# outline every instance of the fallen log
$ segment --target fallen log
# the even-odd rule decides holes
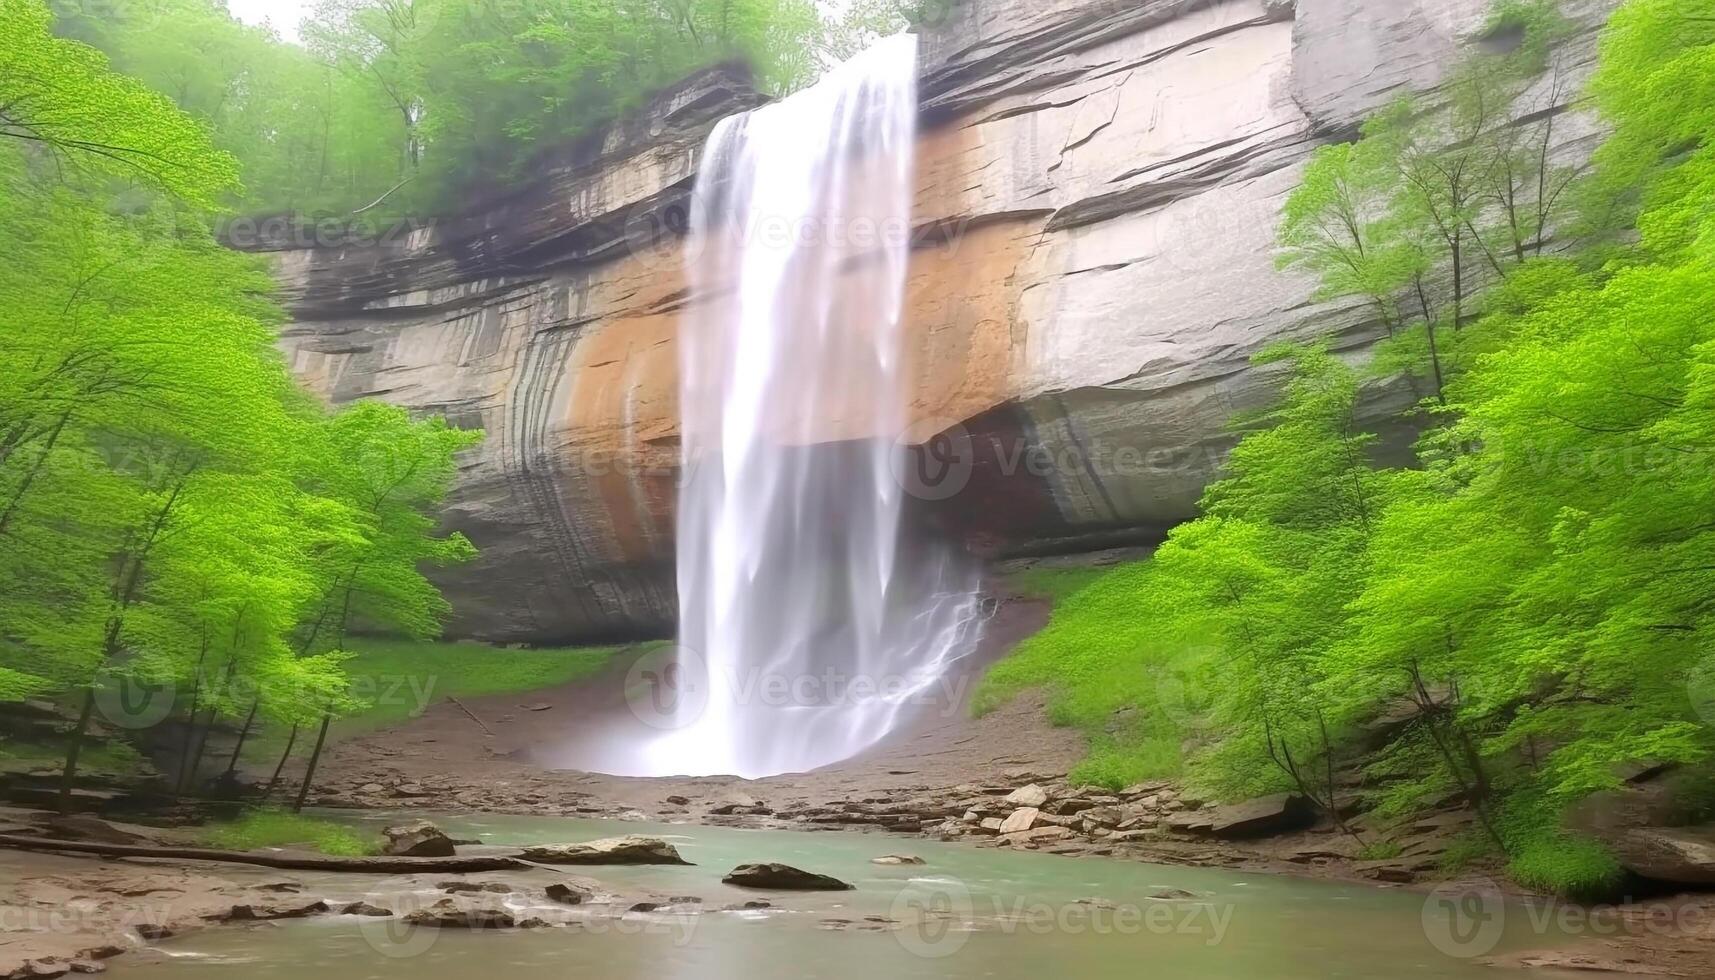
[[[247,864],[277,869],[386,874],[439,873],[461,873],[527,869],[537,866],[532,862],[506,855],[423,858],[383,856],[349,857],[283,853],[267,853],[187,847],[117,844],[51,839],[12,834],[0,834],[0,847],[27,850],[51,851],[112,857],[131,857]]]

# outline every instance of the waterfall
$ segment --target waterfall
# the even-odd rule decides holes
[[[652,745],[644,769],[654,775],[730,773],[750,777],[809,769],[846,759],[873,744],[916,710],[957,710],[939,684],[950,664],[973,649],[980,628],[974,571],[964,557],[922,530],[905,527],[906,496],[899,478],[908,391],[901,331],[910,236],[916,125],[916,38],[904,35],[880,42],[802,93],[721,123],[708,139],[695,189],[687,260],[693,299],[681,330],[681,405],[684,477],[679,498],[677,554],[681,628],[675,729]]]

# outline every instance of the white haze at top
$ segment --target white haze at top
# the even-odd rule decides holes
[[[240,21],[253,26],[271,25],[283,39],[296,42],[299,38],[299,26],[302,20],[311,13],[314,5],[313,0],[227,0],[227,6],[232,15]]]
[[[312,13],[315,5],[314,0],[226,0],[228,10],[239,21],[254,26],[271,25],[283,40],[298,42],[300,23]],[[817,0],[816,4],[825,18],[839,18],[852,4],[853,0]]]
[[[681,331],[681,405],[685,475],[679,506],[680,680],[694,693],[678,698],[676,726],[620,768],[633,775],[736,774],[750,778],[809,769],[846,759],[877,742],[937,690],[947,667],[974,648],[980,629],[975,573],[967,560],[932,535],[906,526],[905,494],[898,479],[906,399],[901,328],[909,239],[916,117],[916,38],[903,35],[883,40],[798,95],[720,123],[708,140],[694,194],[688,270],[695,297]]]

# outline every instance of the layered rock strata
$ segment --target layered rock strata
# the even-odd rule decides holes
[[[1400,93],[1430,89],[1484,24],[1483,0],[962,0],[926,29],[914,255],[907,298],[913,425],[906,433],[868,433],[861,419],[830,418],[827,439],[896,435],[920,450],[907,481],[922,500],[921,516],[985,555],[1147,536],[1186,518],[1231,441],[1230,416],[1266,403],[1279,376],[1249,364],[1250,355],[1276,339],[1327,336],[1338,350],[1360,353],[1382,333],[1359,303],[1315,301],[1312,281],[1276,269],[1273,241],[1280,210],[1316,145],[1349,136],[1365,115]],[[699,149],[715,120],[759,103],[736,70],[718,68],[662,94],[643,112],[541,161],[537,178],[500,197],[471,201],[461,217],[364,240],[341,234],[297,242],[257,229],[247,243],[275,254],[293,321],[281,340],[295,371],[334,402],[378,396],[487,430],[488,440],[468,458],[447,519],[482,548],[481,561],[442,576],[457,609],[454,633],[502,641],[582,641],[670,632],[673,615],[673,506],[679,461],[676,333],[687,298],[680,233]],[[1557,52],[1567,93],[1587,71],[1610,0],[1570,0],[1565,9],[1583,28]],[[1569,157],[1589,153],[1595,122],[1568,111],[1554,152]],[[1365,412],[1386,419],[1419,397],[1397,381],[1367,391]]]

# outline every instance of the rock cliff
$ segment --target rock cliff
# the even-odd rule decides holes
[[[1229,442],[1230,415],[1266,402],[1276,377],[1247,359],[1272,340],[1327,335],[1337,349],[1360,353],[1380,331],[1355,303],[1316,303],[1310,281],[1275,270],[1273,238],[1281,205],[1315,146],[1350,135],[1364,115],[1403,91],[1429,90],[1483,23],[1485,0],[959,0],[925,34],[914,259],[908,288],[913,427],[924,515],[984,554],[1148,535],[1186,518]],[[453,632],[503,641],[564,641],[668,633],[674,612],[672,514],[678,460],[676,323],[688,300],[681,271],[683,212],[703,137],[717,119],[760,102],[733,68],[693,76],[635,116],[542,160],[534,180],[501,196],[471,201],[460,217],[374,239],[258,236],[252,246],[274,253],[293,321],[281,339],[296,373],[334,401],[376,396],[487,429],[489,440],[469,457],[447,518],[483,549],[481,562],[443,576],[458,612]],[[1564,8],[1584,27],[1561,51],[1562,67],[1575,78],[1587,73],[1610,0],[1569,0]],[[1556,153],[1586,154],[1597,136],[1594,122],[1568,110]],[[1398,382],[1376,385],[1365,399],[1378,419],[1418,397]]]

